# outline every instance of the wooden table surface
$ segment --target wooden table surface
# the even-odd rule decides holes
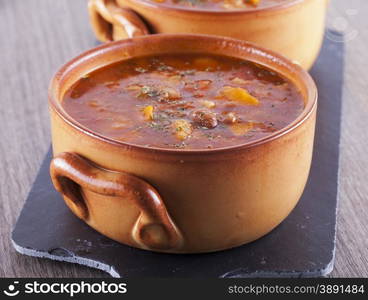
[[[95,45],[96,41],[89,27],[86,9],[86,0],[0,0],[0,99],[1,103],[0,114],[0,251],[0,277],[107,277],[105,273],[82,266],[23,256],[16,253],[10,242],[10,234],[26,198],[41,162],[50,144],[50,131],[47,104],[47,89],[50,78],[60,65],[81,52]],[[367,47],[368,43],[368,0],[332,0],[328,17],[328,26],[346,33],[346,64],[342,129],[340,182],[339,195],[340,199],[335,270],[331,273],[331,277],[368,277],[368,121],[368,79],[367,75],[368,61]]]

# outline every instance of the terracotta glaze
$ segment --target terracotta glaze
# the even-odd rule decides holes
[[[52,179],[56,189],[61,192],[66,203],[76,215],[99,232],[117,241],[135,247],[156,251],[175,253],[195,253],[222,250],[248,243],[265,235],[283,221],[296,205],[305,187],[311,164],[317,103],[317,89],[311,77],[299,66],[278,54],[239,40],[201,35],[149,35],[105,44],[86,52],[63,66],[52,79],[49,91],[49,99],[52,129],[52,139],[54,158],[50,166]],[[94,70],[129,58],[147,55],[158,55],[164,53],[200,53],[219,54],[248,60],[268,68],[291,80],[303,96],[305,107],[302,113],[286,127],[260,139],[230,147],[211,149],[169,149],[140,146],[110,139],[86,128],[71,118],[63,109],[61,101],[69,88],[80,78]]]

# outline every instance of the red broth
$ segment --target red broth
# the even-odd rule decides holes
[[[294,84],[282,76],[255,63],[225,56],[192,54],[175,54],[134,58],[110,65],[88,74],[75,83],[66,93],[62,102],[63,108],[71,117],[84,126],[102,135],[112,139],[142,146],[177,149],[212,149],[238,145],[265,137],[293,122],[304,109],[303,97]]]
[[[266,7],[287,2],[291,0],[145,0],[147,1],[175,6],[190,8],[199,8],[209,10],[229,10],[246,9],[250,9],[260,7]]]

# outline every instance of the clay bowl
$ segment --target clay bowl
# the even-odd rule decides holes
[[[157,3],[147,0],[90,0],[89,5],[90,20],[96,36],[100,41],[104,42],[153,33],[187,33],[219,35],[245,40],[280,53],[307,69],[312,66],[320,50],[324,32],[326,10],[329,0],[290,0],[273,6],[256,8],[248,10],[210,11],[197,8],[194,9]]]
[[[73,213],[99,232],[119,242],[135,247],[156,251],[176,253],[196,253],[223,250],[256,240],[269,232],[284,220],[296,205],[303,192],[310,169],[314,136],[317,101],[317,89],[311,77],[299,66],[277,54],[240,40],[202,35],[149,35],[105,44],[86,52],[69,62],[60,69],[52,80],[49,91],[49,102],[52,126],[53,159],[50,167],[53,183]],[[226,55],[246,59],[265,66],[292,80],[300,90],[305,101],[305,109],[296,120],[283,129],[261,139],[231,147],[218,149],[192,150],[150,148],[112,140],[86,128],[71,118],[63,109],[60,103],[66,90],[81,77],[92,70],[132,57],[163,53],[206,53]]]

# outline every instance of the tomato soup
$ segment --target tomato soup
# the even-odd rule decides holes
[[[191,8],[197,8],[209,10],[224,10],[245,9],[250,9],[260,7],[265,7],[274,5],[289,1],[291,0],[145,0],[147,1],[175,6]]]
[[[296,119],[304,108],[303,97],[293,83],[279,74],[260,65],[241,59],[217,55],[185,54],[164,54],[157,56],[150,56],[134,58],[115,63],[92,72],[79,79],[65,94],[62,103],[64,110],[81,125],[104,136],[115,140],[148,147],[178,149],[213,149],[239,145],[265,137],[285,127]]]

